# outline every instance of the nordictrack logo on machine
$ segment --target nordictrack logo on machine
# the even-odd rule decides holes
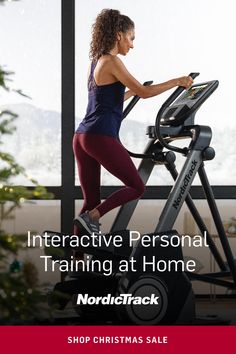
[[[177,209],[181,202],[184,194],[191,180],[191,178],[195,169],[196,169],[197,163],[197,161],[195,160],[193,160],[190,168],[188,172],[185,176],[182,186],[180,187],[180,191],[178,196],[176,200],[174,201],[173,206],[176,210]]]
[[[121,295],[115,297],[110,294],[105,295],[107,296],[100,297],[90,296],[87,294],[78,294],[77,299],[77,305],[131,305],[159,305],[158,301],[159,297],[154,294],[151,294],[151,296],[143,296],[145,297],[136,296],[136,297],[131,294],[119,294]]]

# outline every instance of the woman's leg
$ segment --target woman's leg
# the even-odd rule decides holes
[[[84,201],[83,206],[80,212],[80,214],[84,213],[85,211],[94,209],[101,202],[100,197],[100,173],[101,167],[99,162],[89,155],[87,153],[82,147],[80,142],[83,134],[75,134],[73,140],[73,146],[74,154],[76,159],[81,187],[83,193]]]
[[[118,140],[114,138],[106,136],[89,134],[81,134],[80,142],[86,153],[96,160],[108,170],[112,174],[123,182],[125,186],[111,195],[103,202],[96,205],[95,210],[99,212],[100,216],[102,216],[109,211],[131,200],[139,198],[144,192],[145,188],[136,168],[126,150]]]

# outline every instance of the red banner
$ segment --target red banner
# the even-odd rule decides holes
[[[147,353],[156,353],[160,354],[165,353],[197,354],[211,352],[216,354],[234,350],[235,346],[236,326],[131,326],[2,326],[0,329],[0,345],[2,353],[13,354],[19,353],[30,354],[49,353],[53,354],[94,353],[130,353],[134,350],[138,351],[143,350]]]

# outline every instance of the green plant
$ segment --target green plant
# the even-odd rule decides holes
[[[20,166],[12,155],[4,151],[3,135],[11,135],[15,132],[14,121],[18,116],[9,110],[4,109],[0,114],[0,324],[15,324],[30,323],[34,322],[38,315],[43,298],[39,287],[37,270],[33,263],[28,259],[22,263],[18,261],[17,256],[20,250],[25,249],[24,245],[26,240],[26,235],[14,235],[3,230],[4,226],[4,221],[13,217],[16,208],[20,208],[25,200],[34,199],[51,199],[53,195],[47,192],[46,188],[38,184],[36,180],[28,178],[24,168]],[[0,90],[13,91],[21,95],[28,97],[21,90],[17,90],[8,86],[13,72],[0,65]],[[29,188],[22,186],[17,186],[12,183],[12,178],[20,174],[26,176],[35,187]],[[5,0],[0,0],[1,5]]]

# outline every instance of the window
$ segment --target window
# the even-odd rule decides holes
[[[230,185],[235,184],[236,176],[236,169],[231,167],[236,164],[236,145],[235,141],[236,127],[236,121],[233,116],[234,100],[234,83],[232,76],[236,55],[234,48],[230,43],[234,43],[235,23],[234,16],[236,4],[233,0],[227,1],[227,6],[221,0],[199,0],[195,7],[193,2],[185,0],[174,1],[170,0],[158,2],[154,0],[144,1],[129,0],[125,2],[105,0],[92,0],[88,2],[77,0],[76,5],[76,107],[77,124],[82,119],[86,109],[87,99],[86,78],[89,62],[88,56],[91,26],[97,14],[104,8],[114,8],[131,17],[136,25],[136,36],[133,49],[127,57],[122,58],[130,72],[142,82],[152,80],[157,83],[195,71],[199,71],[201,75],[194,82],[202,82],[215,79],[219,80],[220,84],[217,90],[204,104],[196,115],[196,124],[208,125],[212,127],[213,137],[211,146],[216,150],[215,160],[205,163],[211,184],[218,185]],[[156,114],[161,105],[171,92],[146,100],[141,100],[127,118],[122,127],[120,137],[130,151],[142,152],[147,142],[145,133],[147,125],[154,125]],[[150,179],[149,184],[166,184],[166,173],[163,167],[159,169]],[[121,184],[104,170],[103,179],[103,184]]]
[[[0,34],[1,50],[1,57],[0,64],[5,66],[7,70],[14,71],[12,87],[20,89],[33,99],[28,99],[16,94],[3,92],[0,93],[0,109],[6,108],[19,115],[15,123],[17,130],[12,136],[7,136],[4,145],[4,151],[12,153],[15,157],[18,163],[25,167],[27,173],[41,184],[54,186],[61,184],[61,155],[60,151],[61,143],[61,10],[60,3],[56,0],[42,0],[34,2],[27,0],[22,0],[18,2],[13,2],[0,7],[0,16],[1,30]],[[21,176],[12,181],[17,184],[30,185],[29,180]]]

